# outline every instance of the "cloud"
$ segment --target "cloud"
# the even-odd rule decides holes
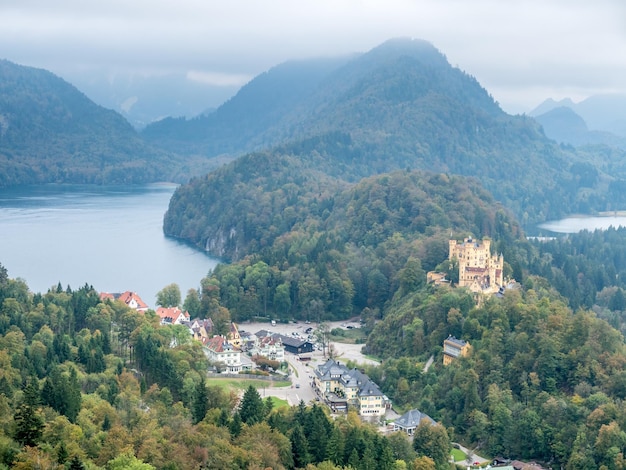
[[[97,0],[86,2],[82,0],[5,0],[0,3],[0,56],[19,63],[44,67],[62,75],[89,68],[98,68],[128,72],[181,73],[190,79],[220,86],[244,83],[251,77],[289,59],[339,55],[366,51],[393,37],[404,36],[427,39],[446,55],[451,63],[473,75],[489,90],[502,90],[503,95],[532,100],[531,96],[539,92],[556,93],[566,90],[579,90],[580,95],[605,90],[626,91],[626,56],[620,52],[626,49],[626,4],[621,0],[527,0],[523,1],[467,0],[289,0]],[[535,95],[536,104],[544,98]]]
[[[229,74],[213,72],[203,72],[192,70],[187,73],[186,77],[190,80],[214,86],[223,87],[242,86],[251,80],[254,76],[241,74]]]

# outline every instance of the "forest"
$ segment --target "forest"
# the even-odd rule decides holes
[[[365,351],[383,360],[381,367],[364,367],[400,411],[418,408],[443,424],[451,438],[480,450],[488,455],[537,460],[556,469],[622,468],[626,442],[624,406],[626,383],[623,319],[626,306],[623,289],[625,229],[585,232],[544,241],[526,239],[516,221],[470,180],[418,172],[401,172],[369,178],[346,189],[320,212],[319,201],[292,200],[299,213],[288,234],[267,239],[268,248],[255,247],[256,253],[229,264],[221,264],[202,282],[201,303],[216,311],[220,308],[237,322],[258,316],[267,318],[325,320],[361,317],[367,337]],[[492,237],[493,252],[504,254],[505,277],[515,279],[517,287],[478,306],[469,291],[447,287],[434,287],[426,283],[427,270],[446,271],[454,281],[454,264],[447,261],[449,234],[460,240],[469,234]],[[441,363],[441,344],[450,333],[471,343],[473,354],[446,368]],[[280,189],[267,192],[267,201],[277,201],[281,195]],[[255,216],[263,215],[264,199],[257,199]],[[422,368],[431,355],[436,363],[426,374]],[[270,220],[281,223],[275,214]]]
[[[304,183],[279,182],[246,213],[290,229],[286,235],[258,232],[251,238],[255,252],[229,264],[221,263],[201,283],[201,290],[188,292],[183,304],[193,317],[213,318],[217,333],[226,331],[231,320],[239,322],[256,317],[320,321],[360,316],[366,334],[365,351],[381,360],[380,367],[361,366],[391,400],[399,413],[416,407],[440,423],[440,428],[419,430],[425,435],[411,443],[402,436],[382,436],[352,414],[332,420],[320,407],[277,408],[248,390],[241,398],[204,382],[208,364],[199,344],[184,340],[174,326],[161,327],[153,314],[142,315],[114,303],[103,303],[88,284],[77,290],[60,286],[45,293],[31,293],[25,283],[1,273],[0,331],[2,431],[1,460],[8,467],[29,468],[33,461],[49,462],[40,468],[117,468],[116,457],[157,468],[446,468],[450,442],[460,442],[484,455],[537,460],[554,469],[621,469],[626,448],[626,354],[622,332],[625,302],[622,284],[624,229],[584,233],[547,241],[527,240],[515,219],[472,179],[412,171],[401,171],[346,186],[331,200],[320,184],[315,198]],[[426,283],[426,272],[434,269],[454,274],[454,264],[446,260],[449,235],[460,239],[468,235],[491,237],[493,250],[505,258],[505,277],[516,279],[516,288],[478,304],[468,291],[447,286],[435,287]],[[440,344],[450,333],[471,343],[471,354],[444,368]],[[283,197],[294,206],[289,221],[281,221],[271,209]],[[316,419],[326,428],[325,436],[336,436],[320,448],[308,420]],[[427,373],[422,369],[430,356],[436,360]],[[106,453],[112,446],[124,452]],[[258,171],[273,171],[269,164]]]
[[[384,437],[371,425],[362,422],[354,411],[332,420],[326,409],[318,406],[275,407],[270,397],[263,400],[254,386],[250,385],[242,395],[206,383],[207,362],[200,345],[170,326],[160,326],[154,313],[140,314],[120,302],[100,301],[98,293],[86,285],[77,290],[59,287],[44,294],[32,294],[23,280],[11,279],[4,268],[0,268],[0,468],[31,469],[218,469],[284,469],[299,468],[332,470],[339,469],[425,469],[444,468],[450,446],[447,431],[441,426],[425,427],[413,445],[402,433]],[[174,336],[179,340],[177,347],[169,347]]]

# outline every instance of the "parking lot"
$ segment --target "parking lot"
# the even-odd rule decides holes
[[[297,355],[286,353],[285,356],[291,370],[292,387],[264,389],[262,393],[266,396],[270,395],[287,400],[290,405],[296,405],[302,400],[306,403],[316,400],[316,395],[312,383],[313,374],[318,365],[323,363],[327,360],[322,351],[317,349],[312,352],[303,356],[311,357],[310,361],[301,361]],[[304,332],[309,328],[318,328],[316,323],[299,322],[286,324],[279,323],[275,325],[267,323],[242,323],[238,325],[240,331],[255,333],[261,330],[266,330],[287,336],[298,337],[305,339],[310,335]],[[378,362],[364,356],[361,352],[362,344],[349,344],[337,342],[332,342],[336,358],[343,362],[350,360],[360,364],[378,364]],[[341,321],[337,322],[328,322],[329,328],[343,328],[347,330],[349,325],[354,328],[361,326],[356,322],[350,322]],[[315,342],[314,338],[311,342]]]

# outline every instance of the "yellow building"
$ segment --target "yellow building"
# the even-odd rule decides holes
[[[468,355],[470,351],[471,346],[468,342],[458,339],[451,335],[443,342],[443,364],[448,365],[455,359],[459,357],[464,357]]]
[[[490,293],[496,293],[503,285],[503,259],[502,255],[492,256],[490,249],[490,239],[485,239],[481,241],[476,241],[469,237],[464,240],[463,243],[459,243],[455,240],[449,240],[449,260],[457,259],[459,268],[459,278],[458,287],[468,287],[472,292],[489,294]]]

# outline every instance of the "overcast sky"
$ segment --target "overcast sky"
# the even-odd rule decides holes
[[[626,93],[626,0],[169,0],[0,0],[0,57],[22,64],[45,68],[70,81],[79,73],[96,70],[107,74],[124,73],[152,74],[183,73],[192,79],[206,81],[222,86],[242,85],[254,76],[286,60],[366,51],[393,37],[406,36],[427,40],[447,56],[449,62],[476,77],[507,112],[528,112],[546,98],[571,98],[578,101],[593,94],[615,92]]]

